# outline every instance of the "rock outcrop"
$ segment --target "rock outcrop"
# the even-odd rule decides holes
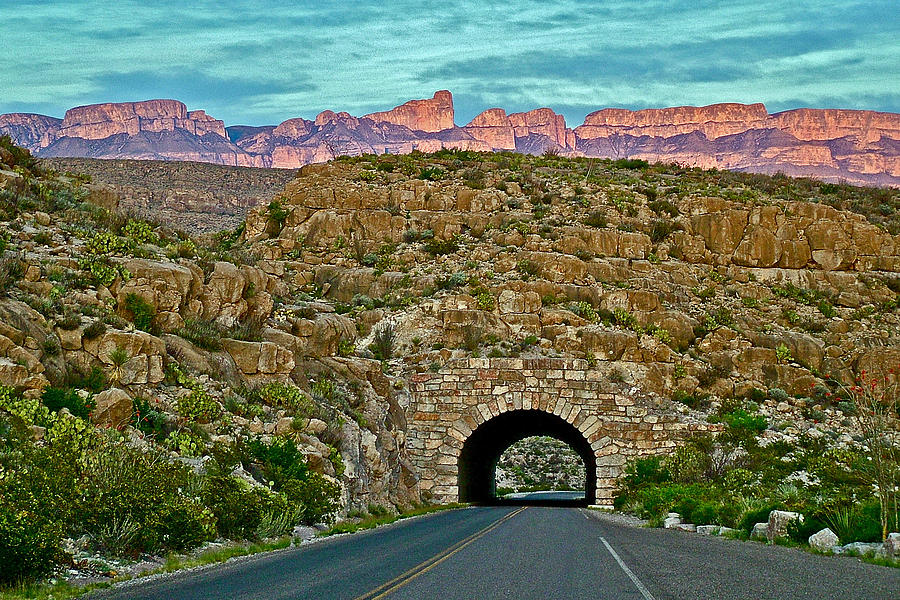
[[[68,110],[60,126],[55,135],[56,139],[67,137],[95,140],[104,139],[117,134],[135,135],[141,132],[157,132],[183,130],[198,136],[211,134],[226,138],[224,122],[214,119],[201,110],[189,112],[184,104],[175,100],[149,100],[149,101],[126,103],[106,103],[79,107]]]
[[[463,128],[469,135],[490,145],[493,150],[511,150],[527,153],[539,154],[547,150],[560,151],[573,151],[576,144],[574,132],[566,127],[565,119],[548,108],[543,108],[521,113],[513,113],[508,116],[502,108],[493,108],[479,114]]]
[[[432,99],[414,100],[409,101],[389,111],[371,113],[364,117],[376,122],[385,122],[403,126],[415,131],[434,132],[454,128],[454,110],[451,92],[446,90],[436,91]]]
[[[52,143],[52,136],[60,127],[62,120],[57,118],[37,114],[23,113],[12,113],[0,115],[0,135],[8,135],[19,145],[26,148],[35,153]]]
[[[639,110],[605,109],[589,114],[582,125],[575,129],[578,150],[587,155],[617,158],[637,158],[655,162],[676,162],[692,166],[766,173],[783,172],[787,174],[878,185],[900,185],[900,115],[870,111],[797,109],[769,115],[762,104],[716,104],[711,106]]]

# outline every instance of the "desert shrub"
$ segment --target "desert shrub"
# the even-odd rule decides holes
[[[394,329],[392,324],[388,323],[380,327],[375,333],[370,348],[376,359],[384,361],[389,360],[393,357],[394,353],[395,335]]]
[[[436,181],[441,179],[444,175],[444,171],[438,167],[424,167],[419,171],[418,178],[424,180]]]
[[[459,241],[458,236],[454,236],[445,240],[436,239],[432,239],[425,243],[424,247],[426,251],[435,256],[453,254],[459,250]]]
[[[281,382],[271,382],[259,386],[246,393],[249,400],[273,407],[286,409],[302,416],[310,417],[314,415],[316,411],[315,405],[310,398],[294,385]]]
[[[322,522],[328,523],[333,521],[335,511],[340,507],[340,485],[318,473],[310,473],[306,480],[293,480],[288,482],[283,486],[282,491],[289,500],[303,509],[301,518],[304,523],[311,524]]]
[[[538,276],[541,269],[538,263],[529,259],[519,260],[516,266],[516,270],[526,279]]]
[[[177,399],[176,410],[179,415],[184,418],[202,423],[207,423],[212,421],[218,417],[221,413],[221,409],[217,401],[212,398],[206,390],[199,386],[195,386],[186,394]]]
[[[57,388],[49,387],[44,389],[41,399],[44,405],[53,412],[57,412],[63,408],[68,409],[70,413],[77,417],[88,418],[93,407],[93,401],[82,399],[75,389],[69,388]]]
[[[216,517],[212,511],[194,499],[181,498],[177,501],[164,505],[160,510],[156,527],[157,540],[160,546],[174,551],[183,552],[199,546],[204,542],[215,537],[216,529]]]
[[[214,321],[201,319],[187,318],[183,326],[175,332],[176,334],[202,349],[210,351],[218,351],[222,349],[222,338],[225,336],[226,330]]]
[[[649,236],[650,236],[652,242],[657,243],[664,241],[671,234],[679,229],[678,224],[672,221],[664,219],[654,219],[651,224]]]
[[[649,208],[659,215],[666,214],[673,218],[678,216],[680,212],[674,204],[667,200],[653,200],[648,197],[649,202],[648,203]]]
[[[612,161],[612,166],[617,168],[637,170],[645,169],[649,167],[648,161],[640,159],[631,159],[625,158]]]
[[[159,241],[152,228],[148,223],[142,221],[128,220],[121,233],[135,244],[157,244]]]
[[[253,489],[245,482],[229,475],[209,476],[205,481],[201,496],[204,505],[208,507],[214,517],[218,534],[227,538],[235,539],[253,537],[263,518],[266,498],[269,494],[266,490]]]
[[[594,211],[589,214],[584,220],[584,224],[588,226],[600,228],[604,228],[607,226],[608,222],[606,214],[604,211]]]
[[[139,295],[135,293],[130,293],[125,296],[124,306],[136,328],[142,331],[149,332],[153,331],[153,322],[156,312],[155,308],[151,305]]]
[[[24,277],[25,271],[25,266],[23,262],[17,258],[12,257],[0,259],[0,294],[5,294]]]
[[[664,465],[660,457],[649,457],[635,460],[626,467],[625,474],[623,481],[626,487],[633,490],[645,485],[646,484],[658,484],[667,482],[671,480],[671,475],[668,470]]]
[[[88,372],[73,372],[67,380],[67,385],[75,388],[87,390],[94,393],[98,393],[106,389],[108,385],[108,380],[103,370],[94,365]]]
[[[305,455],[299,450],[294,442],[285,438],[277,438],[267,444],[259,440],[253,440],[249,445],[249,452],[259,464],[265,479],[274,483],[275,487],[279,489],[290,480],[306,480],[310,473]]]
[[[133,399],[133,413],[131,425],[145,434],[154,438],[158,441],[164,439],[166,432],[166,419],[164,414],[150,405],[148,401],[140,397]]]
[[[82,337],[88,340],[92,340],[106,333],[106,325],[103,321],[97,320],[88,325],[82,332]]]
[[[282,227],[290,214],[290,211],[284,208],[279,200],[276,199],[270,202],[267,208],[267,214],[269,221],[278,227]]]
[[[0,563],[3,567],[0,571],[0,585],[17,583],[38,578],[50,574],[64,555],[60,544],[63,536],[63,529],[60,523],[48,519],[29,507],[14,504],[0,499]]]
[[[692,393],[682,390],[676,390],[673,394],[673,401],[681,403],[691,408],[698,409],[706,403],[710,395],[697,392]]]
[[[263,340],[262,332],[264,325],[263,319],[259,317],[250,317],[236,323],[226,331],[226,338],[243,341],[252,341],[257,342]]]

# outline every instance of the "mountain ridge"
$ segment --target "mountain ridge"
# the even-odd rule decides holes
[[[268,127],[230,126],[200,110],[188,110],[184,103],[169,99],[95,104],[69,109],[63,119],[30,113],[0,114],[0,134],[5,134],[40,157],[89,157],[93,158],[197,161],[236,166],[298,168],[306,164],[325,162],[340,155],[430,152],[446,149],[469,151],[512,151],[533,154],[548,152],[569,156],[640,159],[655,162],[674,162],[687,166],[800,176],[876,186],[900,186],[900,114],[865,110],[800,108],[770,114],[763,104],[720,103],[700,107],[688,106],[634,110],[606,107],[588,114],[582,124],[570,129],[563,116],[546,107],[511,114],[496,106],[481,112],[465,125],[456,125],[452,93],[441,89],[429,99],[411,100],[389,110],[354,116],[346,112],[322,111],[312,120],[296,117]]]

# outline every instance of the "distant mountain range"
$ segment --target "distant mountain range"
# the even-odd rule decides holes
[[[900,113],[830,109],[796,109],[770,115],[762,104],[718,104],[702,107],[681,107],[632,111],[607,108],[589,114],[582,125],[568,129],[564,117],[547,108],[509,114],[502,108],[487,109],[464,126],[456,126],[451,92],[438,90],[431,99],[413,100],[389,110],[356,117],[344,112],[323,111],[313,121],[297,118],[267,127],[229,126],[200,110],[190,111],[177,100],[152,100],[140,102],[99,104],[68,109],[63,119],[28,113],[0,114],[0,134],[7,134],[38,156],[197,161],[240,166],[294,168],[345,154],[431,152],[446,148],[479,151],[512,151],[535,154],[551,151],[562,155],[641,159],[703,167],[812,177],[828,180],[880,186],[900,186]]]

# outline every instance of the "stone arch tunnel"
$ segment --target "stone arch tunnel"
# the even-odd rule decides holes
[[[589,502],[611,507],[617,481],[630,457],[668,453],[687,433],[710,430],[708,424],[684,420],[676,411],[667,411],[634,387],[629,392],[603,378],[602,372],[580,359],[544,358],[529,359],[483,358],[452,361],[435,373],[422,373],[411,376],[412,399],[407,410],[407,450],[419,476],[420,489],[438,502],[488,502],[494,494],[494,469],[502,451],[517,440],[533,435],[551,435],[569,444],[583,459],[587,472],[586,496]]]
[[[491,418],[476,429],[463,444],[458,461],[459,501],[483,503],[492,501],[495,497],[495,468],[502,454],[513,443],[530,436],[547,435],[567,443],[581,458],[585,467],[585,501],[589,504],[595,504],[596,480],[596,458],[590,445],[579,430],[560,417],[548,412],[539,410],[512,410]]]

